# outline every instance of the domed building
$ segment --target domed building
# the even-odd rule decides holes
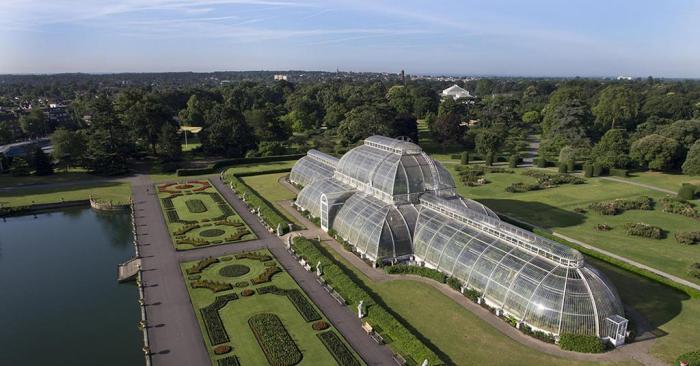
[[[303,187],[294,204],[319,219],[323,230],[333,230],[353,247],[359,255],[373,262],[405,262],[438,270],[459,280],[464,289],[476,290],[481,294],[480,301],[530,327],[556,336],[567,333],[597,336],[609,340],[616,345],[624,343],[627,324],[622,304],[615,288],[603,274],[585,262],[583,255],[578,251],[502,221],[491,209],[477,202],[457,195],[455,183],[450,173],[413,143],[381,136],[371,136],[339,159],[312,149],[294,165],[289,177],[290,181]]]

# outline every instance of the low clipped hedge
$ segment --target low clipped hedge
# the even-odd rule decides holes
[[[267,359],[270,365],[279,366],[290,366],[295,365],[302,360],[303,355],[277,315],[270,313],[262,313],[251,316],[248,321],[250,327],[256,339]]]
[[[189,176],[209,174],[215,173],[219,169],[234,165],[243,164],[260,163],[282,161],[297,160],[305,156],[307,154],[292,154],[288,155],[281,155],[262,157],[240,158],[225,159],[217,161],[202,168],[186,168],[176,170],[176,176]]]
[[[229,177],[229,182],[240,198],[245,192],[246,201],[251,208],[260,208],[260,214],[267,225],[271,228],[276,229],[278,225],[281,225],[284,232],[288,231],[288,225],[289,221],[268,201],[259,195],[256,191],[246,184],[243,181],[238,175],[233,175]],[[283,171],[290,171],[290,169],[286,169]]]
[[[601,339],[595,336],[568,334],[564,334],[560,335],[559,342],[560,348],[564,350],[586,353],[601,353],[605,351],[605,347]]]
[[[252,284],[256,285],[268,282],[270,281],[273,275],[282,271],[279,267],[275,266],[273,267],[265,267],[265,270],[259,275],[251,280]]]
[[[318,333],[317,336],[321,341],[329,352],[340,366],[361,366],[360,362],[355,357],[338,335],[333,331],[325,331],[327,332]]]
[[[371,294],[364,289],[363,285],[355,282],[345,269],[335,262],[335,260],[328,256],[313,242],[305,238],[297,237],[293,242],[295,251],[309,262],[314,263],[320,261],[324,271],[324,278],[346,301],[353,308],[363,299],[367,310],[366,321],[376,329],[381,329],[381,335],[392,340],[389,346],[396,352],[407,358],[418,360],[428,359],[430,365],[445,365],[444,361],[440,359],[436,353],[420,340],[385,308],[376,301]]]
[[[429,278],[445,284],[447,277],[441,272],[437,270],[425,267],[414,266],[402,264],[390,266],[385,267],[385,271],[389,274],[411,274]]]
[[[217,366],[240,366],[240,364],[236,356],[232,355],[227,357],[223,358],[217,360]]]
[[[197,262],[193,267],[186,269],[187,274],[198,274],[200,273],[209,266],[219,262],[219,259],[211,257],[207,257]]]
[[[228,302],[238,299],[238,295],[234,293],[218,296],[217,296],[212,304],[200,309],[200,312],[211,343],[213,345],[217,345],[225,343],[229,341],[229,337],[224,326],[218,311],[228,304]]]

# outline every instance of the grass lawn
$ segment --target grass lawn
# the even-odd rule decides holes
[[[273,204],[279,213],[283,215],[288,221],[293,223],[299,227],[303,226],[291,215],[285,214],[287,212],[279,201],[286,200],[295,200],[295,194],[281,184],[277,181],[289,173],[276,173],[274,174],[268,174],[243,177],[242,180],[262,197],[263,197]]]
[[[249,317],[262,313],[271,313],[277,315],[304,357],[298,365],[333,365],[336,361],[316,335],[318,332],[312,329],[313,321],[306,322],[288,297],[274,294],[255,294],[247,297],[240,295],[243,287],[253,289],[273,285],[281,289],[294,289],[301,292],[306,300],[325,321],[323,315],[303,292],[289,274],[283,271],[272,276],[270,282],[252,286],[250,280],[254,279],[267,268],[262,261],[254,259],[239,259],[233,258],[227,261],[221,261],[210,266],[202,271],[201,278],[219,282],[232,283],[247,281],[248,285],[217,293],[205,288],[192,288],[186,269],[194,266],[198,261],[182,263],[181,267],[194,309],[204,338],[204,342],[214,365],[217,359],[222,357],[214,354],[212,344],[200,310],[213,302],[216,296],[231,293],[238,293],[238,299],[229,302],[222,308],[218,312],[230,341],[225,343],[233,348],[231,353],[236,355],[241,365],[264,365],[268,362],[248,323]],[[218,272],[223,268],[234,264],[247,266],[251,271],[239,277],[224,277]],[[256,253],[272,256],[268,251],[264,250]],[[273,258],[268,261],[276,262]],[[361,359],[354,355],[358,361]]]
[[[99,177],[88,174],[85,169],[79,168],[73,168],[66,171],[61,170],[52,175],[46,176],[38,176],[34,175],[15,177],[9,174],[0,174],[0,187],[8,187],[29,185],[38,184],[48,184],[70,182],[78,182],[82,181],[100,179]]]
[[[111,181],[113,182],[86,182],[52,188],[19,188],[8,190],[0,190],[0,204],[5,207],[35,204],[51,203],[74,200],[83,200],[88,199],[91,194],[93,198],[104,200],[111,200],[115,202],[128,203],[131,195],[131,185],[127,182]]]
[[[650,211],[631,210],[615,216],[603,216],[591,211],[584,214],[574,212],[574,208],[586,208],[591,202],[624,198],[630,198],[646,195],[657,200],[667,195],[656,191],[623,183],[596,178],[586,179],[586,184],[576,185],[564,185],[550,189],[520,193],[510,193],[505,191],[506,186],[516,182],[534,183],[536,179],[519,174],[526,169],[515,169],[515,174],[487,174],[488,184],[477,187],[469,187],[459,182],[454,165],[446,168],[451,171],[457,182],[459,195],[480,201],[498,213],[505,214],[560,233],[695,282],[700,283],[699,279],[694,279],[687,274],[687,268],[691,263],[700,262],[700,247],[677,244],[672,234],[679,231],[697,231],[700,226],[700,222],[683,216],[662,212],[660,208]],[[643,222],[660,227],[668,232],[667,238],[659,240],[632,237],[625,234],[623,226],[629,222]],[[604,223],[614,227],[611,231],[596,231],[594,225]]]
[[[372,281],[342,258],[334,249],[326,246],[330,254],[340,263],[355,274],[356,278],[377,295],[397,317],[421,334],[424,339],[453,363],[457,365],[483,365],[487,364],[504,365],[590,365],[602,363],[582,362],[563,359],[548,355],[524,346],[504,335],[482,320],[434,288],[426,284],[408,280],[398,280],[379,283]],[[634,362],[624,364],[634,365]]]
[[[177,250],[186,250],[211,245],[244,241],[257,238],[243,220],[208,181],[190,180],[183,184],[175,183],[169,183],[157,185],[161,206],[174,244]]]
[[[636,182],[650,185],[674,191],[678,191],[683,183],[688,183],[698,185],[700,185],[700,176],[690,176],[682,174],[674,174],[659,172],[648,171],[646,172],[637,172],[631,173],[631,176],[625,179]]]
[[[292,168],[297,160],[287,160],[289,161],[268,162],[264,163],[260,163],[242,164],[230,167],[225,171],[225,175],[234,174],[255,172],[271,170]]]

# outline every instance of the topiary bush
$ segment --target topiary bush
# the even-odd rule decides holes
[[[629,171],[625,169],[611,168],[609,170],[609,174],[613,176],[626,177],[630,176],[629,175]]]
[[[255,291],[247,288],[248,289],[244,289],[241,293],[242,296],[247,297],[254,295]]]
[[[509,167],[512,168],[516,168],[519,162],[520,162],[520,157],[516,154],[514,154],[510,156],[508,161],[509,163]]]
[[[546,159],[542,157],[539,157],[535,159],[535,165],[539,168],[545,168],[547,164],[546,163]]]
[[[568,165],[565,163],[559,163],[558,166],[558,172],[564,174],[568,172]]]
[[[695,278],[700,279],[700,263],[697,263],[697,262],[690,265],[689,264],[688,271],[688,275]]]
[[[561,334],[559,340],[560,349],[571,351],[586,353],[601,353],[605,351],[604,345],[601,339],[595,336],[591,336],[571,334]]]
[[[330,326],[327,322],[320,320],[321,321],[317,321],[312,324],[312,329],[318,331],[324,330],[329,328]]]
[[[594,172],[594,168],[592,164],[588,163],[585,163],[583,166],[584,176],[587,177],[593,177]]]
[[[227,353],[231,352],[232,348],[231,346],[227,345],[219,345],[213,349],[214,354],[219,355],[227,354]]]
[[[461,165],[468,165],[469,163],[469,153],[467,152],[462,152],[461,156],[460,157],[460,161]]]
[[[696,188],[693,184],[683,183],[681,187],[678,192],[677,197],[678,199],[687,201],[693,199],[695,195]]]

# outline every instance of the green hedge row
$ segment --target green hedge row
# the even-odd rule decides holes
[[[177,169],[176,174],[178,176],[189,176],[209,174],[215,173],[219,169],[229,166],[241,164],[260,163],[282,161],[296,160],[301,158],[307,154],[292,154],[290,155],[282,155],[263,157],[241,158],[237,158],[220,160],[201,168]]]
[[[428,346],[421,341],[386,309],[375,300],[373,296],[351,278],[347,271],[325,254],[312,241],[298,236],[294,241],[294,248],[297,253],[306,258],[307,262],[316,263],[320,261],[324,271],[324,277],[328,284],[332,285],[335,290],[340,293],[352,308],[363,299],[367,310],[366,321],[376,329],[381,329],[380,333],[385,337],[392,340],[390,344],[391,348],[405,358],[410,358],[420,363],[423,359],[428,359],[430,365],[443,365],[444,363]]]
[[[571,351],[587,353],[601,353],[605,351],[605,347],[600,338],[593,336],[570,334],[560,334],[559,344],[561,349]]]
[[[284,232],[288,231],[288,225],[289,221],[269,202],[264,198],[259,195],[256,191],[246,184],[236,174],[229,177],[229,182],[233,187],[238,195],[241,196],[245,191],[246,197],[246,201],[250,207],[255,208],[259,207],[262,218],[270,228],[276,229],[279,224],[281,224]],[[259,172],[259,174],[267,174],[263,172]],[[283,171],[288,171],[291,169],[287,169]]]
[[[301,292],[299,289],[281,289],[274,285],[267,286],[258,288],[257,291],[260,295],[269,293],[281,296],[286,296],[292,303],[306,322],[310,322],[320,320],[321,317],[314,307]]]
[[[425,267],[414,266],[402,264],[390,266],[385,267],[385,271],[389,274],[411,274],[429,278],[445,284],[447,276],[441,272],[437,270]]]
[[[209,305],[200,309],[200,312],[212,345],[216,345],[225,343],[229,341],[229,337],[224,326],[218,311],[228,304],[228,302],[238,299],[238,295],[234,293],[230,293],[216,297],[214,301]]]

